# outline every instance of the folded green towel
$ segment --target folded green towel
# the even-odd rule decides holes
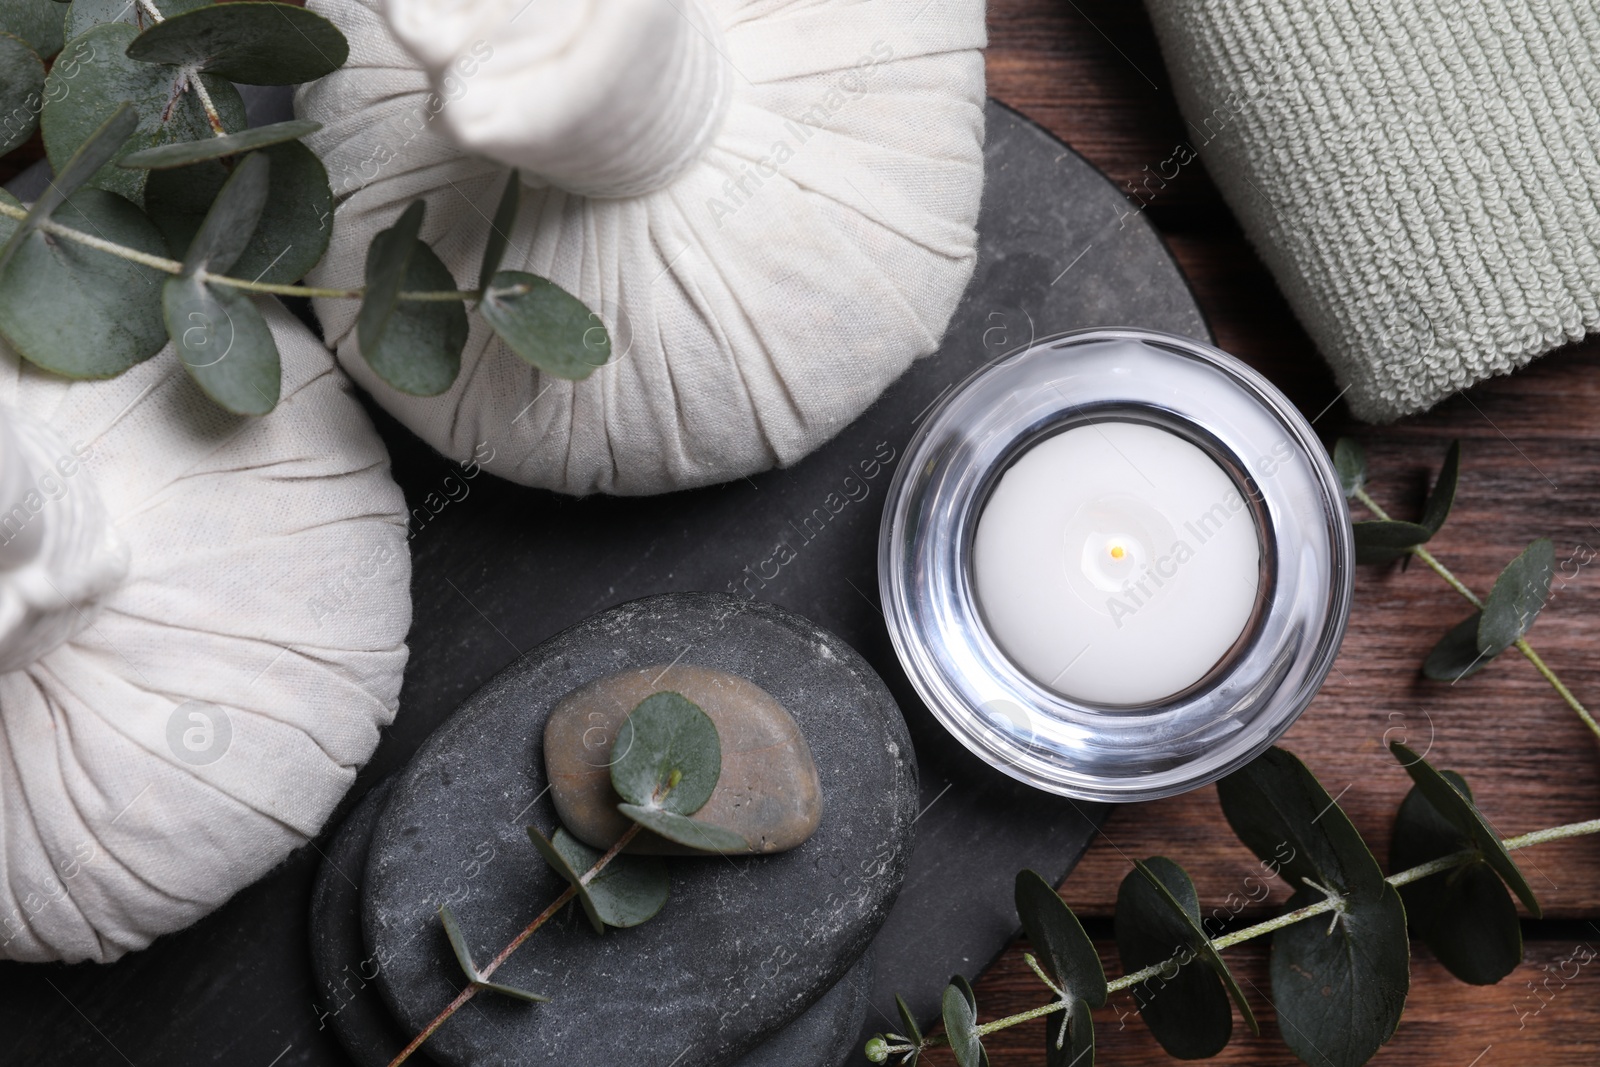
[[[1600,4],[1582,0],[1147,0],[1193,144],[1306,328],[1332,366],[1357,416],[1377,422],[1425,409],[1456,390],[1513,369],[1600,326]]]

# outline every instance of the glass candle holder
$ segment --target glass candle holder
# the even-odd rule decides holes
[[[926,417],[893,476],[880,535],[879,582],[890,637],[914,687],[943,726],[984,761],[1040,789],[1081,799],[1120,802],[1156,799],[1208,784],[1250,761],[1285,732],[1313,698],[1336,657],[1350,609],[1353,551],[1348,511],[1333,465],[1306,420],[1273,385],[1234,357],[1186,338],[1137,329],[1096,329],[1046,338],[977,372]]]

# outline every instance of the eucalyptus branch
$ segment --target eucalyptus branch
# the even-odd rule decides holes
[[[222,122],[220,114],[203,82],[197,68],[184,68],[184,74],[188,85],[195,90],[205,112],[214,136],[226,136],[227,132]]]
[[[577,888],[571,885],[537,916],[480,971],[481,977],[488,978],[524,943],[544,924],[577,896]],[[479,991],[480,987],[469,983],[449,1004],[390,1061],[389,1067],[396,1067],[405,1061],[433,1035],[438,1029]],[[615,859],[644,827],[635,822],[581,877],[579,885],[586,886]]]
[[[183,275],[184,265],[177,260],[141,251],[46,219],[35,223],[41,231],[174,276]],[[366,289],[341,289],[261,282],[204,272],[204,282],[256,293],[313,298],[346,299],[363,299]],[[436,302],[478,300],[483,295],[480,290],[442,290],[438,291],[401,291],[398,295],[403,301]],[[0,202],[0,215],[21,221],[28,218],[28,210]]]
[[[1329,893],[1323,900],[1208,941],[1211,948],[1220,951],[1338,909],[1343,901],[1335,894]],[[1030,954],[1025,959],[1041,979],[1059,997],[1048,1004],[977,1026],[974,1031],[980,1036],[1069,1009],[1073,1002],[1038,966]],[[1600,818],[1530,832],[1502,840],[1501,844],[1508,852],[1558,840],[1600,833]],[[1388,876],[1385,881],[1391,886],[1398,887],[1451,870],[1481,857],[1477,849],[1465,849]],[[919,1043],[913,1044],[901,1035],[888,1035],[904,1043],[869,1043],[868,1056],[875,1062],[884,1062],[890,1055],[917,1053],[950,1044],[947,1034],[923,1037]],[[1176,963],[1182,965],[1192,955],[1186,950],[1171,958],[1125,975],[1106,984],[1107,994],[1116,993],[1159,977]]]
[[[1537,653],[1524,637],[1519,637],[1513,644],[1551,685],[1568,706],[1572,708],[1592,732],[1600,737],[1600,724]],[[1458,578],[1421,543],[1410,548],[1411,552],[1477,609],[1483,610],[1484,601]],[[1393,521],[1391,517],[1370,495],[1363,486],[1357,486],[1352,495],[1380,521]]]
[[[156,23],[160,23],[164,21],[164,17],[151,0],[137,0],[137,5]]]

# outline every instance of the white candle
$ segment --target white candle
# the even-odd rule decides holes
[[[1004,473],[979,518],[974,547],[974,581],[980,609],[998,646],[1027,674],[1047,688],[1088,704],[1143,705],[1179,693],[1204,677],[1240,638],[1254,608],[1260,572],[1260,539],[1249,507],[1231,478],[1201,449],[1165,429],[1129,422],[1104,422],[1068,429],[1029,449]]]

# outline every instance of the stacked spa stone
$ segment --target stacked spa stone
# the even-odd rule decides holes
[[[360,1064],[383,1064],[450,1001],[465,983],[437,916],[448,903],[481,966],[566,888],[532,848],[525,826],[550,834],[559,826],[601,848],[618,833],[603,750],[636,697],[670,687],[697,701],[717,725],[725,755],[717,792],[695,818],[738,830],[753,845],[750,856],[671,856],[671,896],[661,914],[640,926],[598,934],[572,908],[545,925],[495,972],[495,980],[551,997],[542,1005],[481,993],[426,1042],[424,1053],[445,1066],[617,1063],[680,1067],[835,1066],[849,1057],[866,1009],[872,966],[865,952],[898,893],[908,858],[916,798],[916,769],[904,721],[880,679],[849,646],[790,611],[718,594],[669,594],[623,604],[559,634],[493,679],[436,732],[403,771],[371,791],[337,832],[312,900],[312,950],[323,1019]],[[639,851],[682,852],[643,837]]]

